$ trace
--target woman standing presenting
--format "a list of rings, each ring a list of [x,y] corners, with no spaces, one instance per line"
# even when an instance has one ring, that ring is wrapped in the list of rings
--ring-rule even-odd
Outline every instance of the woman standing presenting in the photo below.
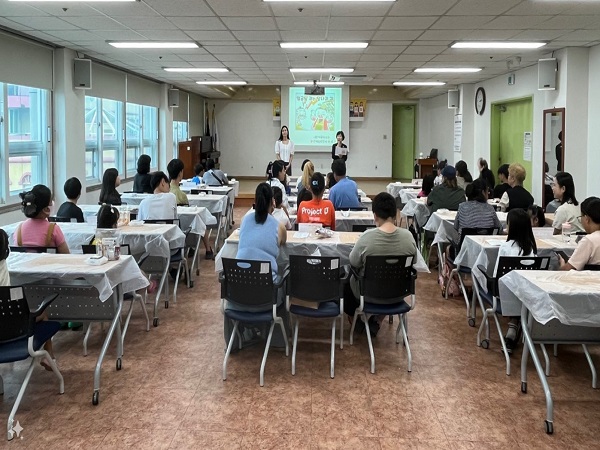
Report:
[[[292,174],[291,169],[294,151],[294,143],[290,140],[288,127],[284,125],[281,129],[279,139],[276,141],[275,146],[276,159],[282,161],[284,165],[287,174],[291,176]]]
[[[337,142],[332,145],[332,160],[340,159],[347,160],[348,148],[343,142],[345,138],[343,131],[338,131],[336,135]]]

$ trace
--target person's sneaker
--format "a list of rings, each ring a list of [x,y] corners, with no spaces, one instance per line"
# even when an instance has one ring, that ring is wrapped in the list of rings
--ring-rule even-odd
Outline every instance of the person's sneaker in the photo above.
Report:
[[[213,259],[214,257],[214,253],[212,249],[211,250],[207,250],[205,255],[205,259],[208,260]]]
[[[172,279],[175,280],[177,279],[177,271],[178,273],[177,269],[174,268],[169,271],[169,272]]]

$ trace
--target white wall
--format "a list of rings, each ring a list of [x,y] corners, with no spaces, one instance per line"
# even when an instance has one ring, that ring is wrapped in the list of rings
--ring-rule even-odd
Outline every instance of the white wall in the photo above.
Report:
[[[586,196],[596,196],[600,197],[600,183],[598,180],[598,168],[600,168],[600,99],[600,68],[600,46],[595,46],[589,50],[589,78],[588,99],[589,97],[587,123],[588,127],[587,152],[587,184]],[[579,196],[582,200],[585,197]]]
[[[417,151],[422,152],[427,156],[432,148],[438,148],[438,159],[442,160],[447,159],[449,163],[453,163],[454,126],[454,119],[455,109],[448,109],[448,99],[447,92],[443,94],[429,99],[423,99],[419,101],[418,108],[419,121],[418,122],[418,146]]]

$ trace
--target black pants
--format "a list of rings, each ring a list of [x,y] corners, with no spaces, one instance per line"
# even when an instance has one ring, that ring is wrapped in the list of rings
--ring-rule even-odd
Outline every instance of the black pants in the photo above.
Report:
[[[290,176],[292,175],[292,171],[291,164],[288,162],[283,162],[285,167],[286,165],[287,167],[287,168],[286,172],[288,176]]]
[[[344,312],[350,316],[354,316],[356,310],[360,305],[360,300],[356,298],[351,288],[350,282],[344,285]]]

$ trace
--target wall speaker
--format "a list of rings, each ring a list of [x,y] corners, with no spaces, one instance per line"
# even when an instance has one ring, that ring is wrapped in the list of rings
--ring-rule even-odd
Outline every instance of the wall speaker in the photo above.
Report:
[[[538,62],[538,90],[556,90],[556,76],[558,69],[557,58],[550,58],[548,59],[540,59]]]
[[[76,58],[74,61],[73,86],[76,89],[92,89],[92,61],[89,59],[83,59]]]
[[[179,107],[179,96],[180,92],[179,89],[178,89],[172,88],[174,89],[169,89],[168,94],[168,106],[171,107]]]
[[[455,109],[459,107],[459,90],[449,90],[448,93],[448,108],[451,109]]]

